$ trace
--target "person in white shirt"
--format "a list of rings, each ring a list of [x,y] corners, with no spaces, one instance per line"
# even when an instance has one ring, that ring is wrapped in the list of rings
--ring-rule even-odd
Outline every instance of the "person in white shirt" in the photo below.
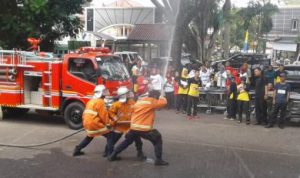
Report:
[[[150,76],[151,84],[151,86],[153,90],[161,92],[163,85],[163,79],[159,72],[160,71],[156,68],[155,68],[151,70],[153,71],[152,72]]]
[[[225,88],[226,87],[227,73],[224,66],[222,65],[220,66],[219,67],[219,73],[218,71],[216,75],[217,77],[217,87],[221,88]]]
[[[208,71],[206,67],[202,67],[202,70],[200,72],[200,77],[202,84],[202,86],[206,86],[206,84],[210,82],[210,73]]]
[[[167,107],[168,109],[172,109],[174,105],[174,78],[169,72],[166,77],[166,78],[164,86],[165,95],[167,100]]]

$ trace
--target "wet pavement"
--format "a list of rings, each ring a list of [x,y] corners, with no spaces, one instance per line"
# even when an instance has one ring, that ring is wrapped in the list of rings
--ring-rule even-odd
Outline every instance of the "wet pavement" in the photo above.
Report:
[[[299,124],[290,124],[284,130],[277,128],[267,129],[261,126],[239,124],[234,121],[224,120],[222,115],[212,115],[200,114],[201,120],[187,120],[185,115],[178,115],[171,111],[162,110],[157,114],[156,127],[163,134],[164,152],[164,158],[171,164],[166,167],[154,167],[153,162],[154,155],[152,146],[148,141],[144,141],[144,151],[148,157],[147,161],[141,162],[136,159],[136,153],[134,144],[121,154],[123,160],[116,162],[109,162],[101,156],[104,148],[105,141],[102,137],[97,139],[84,150],[86,155],[76,158],[71,156],[74,147],[85,135],[81,133],[61,142],[44,147],[27,149],[0,147],[0,177],[18,178],[23,177],[66,177],[80,178],[85,177],[103,177],[108,178],[127,177],[147,177],[151,178],[168,177],[182,177],[186,178],[195,177],[228,177],[232,178],[239,177],[257,177],[300,178],[300,129]],[[66,127],[61,117],[54,117],[30,113],[24,116],[16,118],[7,118],[0,122],[0,143],[19,144],[29,144],[50,141],[74,132]]]

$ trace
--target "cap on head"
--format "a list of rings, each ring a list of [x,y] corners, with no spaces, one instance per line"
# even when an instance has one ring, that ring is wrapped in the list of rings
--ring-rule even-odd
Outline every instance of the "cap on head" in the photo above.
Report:
[[[94,94],[93,98],[97,98],[95,99],[101,98],[104,94],[105,96],[106,87],[103,85],[97,85],[94,90]]]

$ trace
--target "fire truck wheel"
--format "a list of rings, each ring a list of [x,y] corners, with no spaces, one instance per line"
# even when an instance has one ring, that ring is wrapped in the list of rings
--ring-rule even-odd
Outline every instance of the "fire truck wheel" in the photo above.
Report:
[[[67,125],[72,129],[77,129],[75,130],[82,128],[82,114],[84,110],[84,105],[80,102],[72,102],[65,108],[64,115],[64,119]]]

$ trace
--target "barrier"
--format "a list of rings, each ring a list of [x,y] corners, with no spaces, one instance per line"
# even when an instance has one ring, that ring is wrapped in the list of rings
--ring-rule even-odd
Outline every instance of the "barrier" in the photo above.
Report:
[[[222,111],[226,112],[227,106],[227,91],[224,87],[223,89],[217,88],[211,88],[207,89],[200,89],[199,103],[197,107],[206,109],[206,113],[211,113],[214,111]],[[251,98],[250,104],[251,112],[252,114],[254,110],[254,91],[250,91],[249,93]]]

